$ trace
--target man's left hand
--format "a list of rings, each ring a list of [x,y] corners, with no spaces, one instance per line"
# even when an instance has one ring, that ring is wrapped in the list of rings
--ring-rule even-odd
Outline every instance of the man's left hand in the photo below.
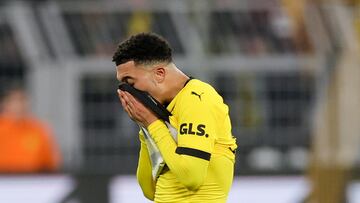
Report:
[[[152,111],[151,111],[147,108],[141,103],[132,96],[132,95],[125,91],[118,90],[118,95],[122,105],[124,109],[128,114],[130,118],[139,124],[146,128],[152,123],[158,119]]]

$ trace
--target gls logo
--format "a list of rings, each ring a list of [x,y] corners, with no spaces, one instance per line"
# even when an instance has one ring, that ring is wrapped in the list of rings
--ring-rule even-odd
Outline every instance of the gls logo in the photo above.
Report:
[[[180,126],[180,133],[181,135],[185,134],[194,135],[203,136],[207,137],[210,135],[206,134],[205,129],[206,126],[203,124],[201,124],[197,125],[196,130],[196,132],[195,132],[193,127],[193,123],[182,123]]]

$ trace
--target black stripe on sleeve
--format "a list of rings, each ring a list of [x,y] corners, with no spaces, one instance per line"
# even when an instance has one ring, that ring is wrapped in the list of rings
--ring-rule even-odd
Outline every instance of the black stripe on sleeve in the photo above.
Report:
[[[176,152],[178,154],[182,154],[191,156],[203,159],[209,161],[210,159],[211,154],[207,152],[196,149],[184,147],[177,147]]]

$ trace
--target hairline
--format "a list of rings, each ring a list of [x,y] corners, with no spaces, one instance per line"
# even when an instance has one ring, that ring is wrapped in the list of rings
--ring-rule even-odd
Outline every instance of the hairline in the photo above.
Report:
[[[173,60],[166,61],[168,60],[162,61],[164,60],[160,60],[144,61],[145,62],[138,61],[131,59],[129,60],[128,60],[122,63],[117,65],[117,66],[127,63],[131,61],[133,61],[135,66],[142,66],[147,68],[150,67],[161,64],[167,65],[173,62],[171,61]]]

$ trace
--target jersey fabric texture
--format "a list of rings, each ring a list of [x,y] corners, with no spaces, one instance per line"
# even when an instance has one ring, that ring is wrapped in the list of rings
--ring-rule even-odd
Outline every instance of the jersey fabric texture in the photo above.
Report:
[[[228,107],[224,103],[222,98],[213,87],[208,84],[196,79],[191,79],[175,97],[166,108],[173,114],[170,118],[170,123],[177,129],[178,133],[177,143],[175,142],[163,121],[157,120],[148,126],[148,131],[158,147],[165,161],[167,166],[163,171],[155,182],[152,179],[150,161],[143,135],[140,133],[141,146],[137,174],[138,181],[146,197],[158,203],[173,203],[177,202],[186,203],[204,202],[211,203],[222,203],[226,201],[233,179],[235,156],[234,152],[237,146],[231,132],[231,125]]]

